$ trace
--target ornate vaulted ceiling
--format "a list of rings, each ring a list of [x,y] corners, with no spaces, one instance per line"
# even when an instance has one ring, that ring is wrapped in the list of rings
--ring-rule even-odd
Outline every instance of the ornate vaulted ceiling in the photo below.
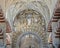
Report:
[[[54,7],[57,1],[58,0],[48,0],[50,1],[46,0],[16,0],[18,1],[14,0],[7,0],[4,2],[8,2],[6,4],[6,17],[10,23],[11,25],[12,23],[11,27],[13,24],[12,24],[16,15],[21,11],[22,11],[26,9],[31,9],[35,10],[40,13],[41,13],[43,17],[44,17],[46,21],[46,26],[53,14],[54,8]]]
[[[44,16],[45,17],[46,23],[48,23],[51,17],[52,17],[54,11],[55,6],[58,0],[0,0],[0,5],[2,8],[4,12],[4,15],[6,15],[6,17],[9,22],[11,24],[14,19],[14,18],[20,10],[27,9],[28,8],[36,10],[43,15],[42,16]],[[7,13],[5,14],[5,13]],[[47,24],[46,24],[47,25]]]

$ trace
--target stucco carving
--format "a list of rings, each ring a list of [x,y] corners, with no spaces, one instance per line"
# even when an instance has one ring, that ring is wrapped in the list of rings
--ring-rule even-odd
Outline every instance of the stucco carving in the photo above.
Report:
[[[16,15],[20,12],[26,9],[32,9],[37,11],[38,12],[42,14],[42,16],[44,16],[46,20],[46,24],[48,21],[48,19],[50,16],[49,10],[47,5],[44,3],[40,1],[28,1],[30,2],[23,1],[19,1],[21,2],[17,2],[12,5],[8,8],[6,13],[6,17],[10,23],[13,30],[13,22]]]

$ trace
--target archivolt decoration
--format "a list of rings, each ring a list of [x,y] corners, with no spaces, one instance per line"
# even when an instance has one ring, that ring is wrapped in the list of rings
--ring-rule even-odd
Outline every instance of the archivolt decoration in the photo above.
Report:
[[[25,9],[27,10],[24,10],[19,13],[17,13],[19,14],[15,17],[13,27],[14,25],[14,31],[16,32],[13,32],[13,36],[12,39],[13,37],[12,42],[12,47],[17,48],[15,47],[19,45],[15,44],[17,43],[17,41],[22,33],[30,32],[33,33],[38,33],[36,34],[40,36],[38,37],[41,37],[42,42],[43,46],[47,45],[44,43],[47,43],[47,41],[45,29],[45,21],[43,16],[38,12],[34,10],[30,9]]]

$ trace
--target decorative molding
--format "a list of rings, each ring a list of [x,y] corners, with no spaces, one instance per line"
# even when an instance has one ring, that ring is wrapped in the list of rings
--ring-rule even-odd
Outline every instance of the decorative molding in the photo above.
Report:
[[[38,12],[45,18],[46,22],[47,25],[48,21],[48,17],[50,20],[50,12],[48,6],[44,3],[40,1],[33,1],[31,0],[29,3],[24,1],[22,1],[18,2],[18,1],[13,4],[7,9],[6,14],[6,19],[8,20],[11,27],[13,30],[13,23],[14,19],[18,13],[19,13],[24,10],[28,9],[32,9]]]

